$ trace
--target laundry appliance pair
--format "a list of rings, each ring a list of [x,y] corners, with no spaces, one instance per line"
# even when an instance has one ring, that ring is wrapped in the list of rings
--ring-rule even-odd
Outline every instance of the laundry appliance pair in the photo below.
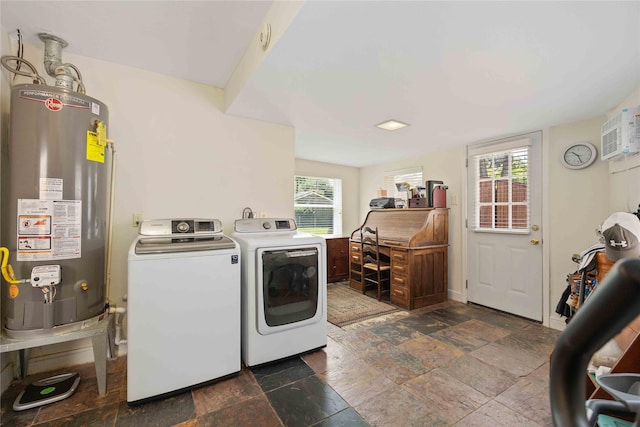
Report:
[[[129,252],[128,291],[128,374],[127,402],[137,403],[231,375],[240,371],[242,361],[247,366],[259,365],[325,346],[327,342],[326,246],[323,238],[298,232],[294,219],[251,218],[236,221],[234,234],[230,237],[223,234],[221,222],[216,219],[164,219],[143,221]]]

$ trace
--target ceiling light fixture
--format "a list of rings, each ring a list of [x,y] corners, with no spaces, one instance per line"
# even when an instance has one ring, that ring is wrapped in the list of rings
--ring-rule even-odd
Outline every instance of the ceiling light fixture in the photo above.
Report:
[[[391,131],[397,130],[405,127],[409,125],[408,124],[400,122],[396,120],[388,120],[384,122],[376,125],[376,127],[386,130]]]

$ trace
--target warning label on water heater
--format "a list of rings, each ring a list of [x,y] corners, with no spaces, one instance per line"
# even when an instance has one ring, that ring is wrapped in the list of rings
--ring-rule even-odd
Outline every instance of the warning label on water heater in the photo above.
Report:
[[[16,261],[34,261],[81,258],[81,234],[82,200],[54,200],[18,199],[17,255]]]

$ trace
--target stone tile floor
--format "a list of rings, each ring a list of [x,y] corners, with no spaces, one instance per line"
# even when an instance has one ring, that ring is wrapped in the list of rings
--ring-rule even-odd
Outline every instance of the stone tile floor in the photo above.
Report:
[[[6,426],[352,426],[551,426],[548,385],[549,357],[559,333],[536,323],[481,307],[451,301],[420,310],[397,312],[340,328],[330,324],[328,346],[323,349],[275,363],[243,370],[239,375],[173,396],[136,406],[129,406],[126,401],[126,356],[108,361],[107,396],[98,396],[93,363],[51,372],[31,375],[24,382],[14,382],[2,396],[0,423]],[[16,396],[27,383],[59,373],[80,371],[82,380],[74,395],[57,403],[16,413],[10,408]]]

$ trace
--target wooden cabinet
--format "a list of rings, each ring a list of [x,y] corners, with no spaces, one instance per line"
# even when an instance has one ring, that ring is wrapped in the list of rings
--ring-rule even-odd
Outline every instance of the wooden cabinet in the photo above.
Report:
[[[378,229],[382,247],[390,258],[391,268],[390,303],[406,309],[411,310],[446,301],[448,296],[448,209],[389,209],[370,211],[363,225]],[[350,240],[349,269],[351,288],[362,290],[361,248],[358,229],[353,232]]]
[[[330,283],[348,279],[349,275],[349,241],[347,237],[340,238],[330,238],[326,239],[327,259],[327,282]]]

